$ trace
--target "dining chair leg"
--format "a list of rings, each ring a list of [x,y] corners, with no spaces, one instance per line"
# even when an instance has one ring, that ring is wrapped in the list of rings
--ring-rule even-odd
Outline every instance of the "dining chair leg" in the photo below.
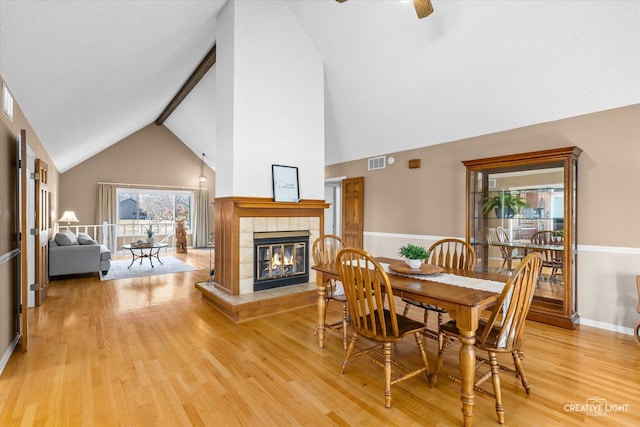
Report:
[[[424,346],[424,341],[421,333],[417,331],[414,335],[419,352],[421,358],[426,369],[425,373],[427,380],[430,380],[430,376],[428,360],[426,352]]]
[[[504,408],[502,404],[501,394],[500,381],[498,373],[499,368],[495,352],[489,352],[490,365],[491,369],[492,384],[493,386],[496,404],[495,404],[498,420],[500,424],[504,424]]]
[[[443,323],[444,317],[442,312],[438,312],[438,330],[439,330]],[[438,349],[440,349],[441,348],[443,344],[444,338],[442,334],[438,334]]]
[[[432,372],[429,379],[430,387],[435,387],[439,371],[443,367],[445,353],[452,340],[443,336],[445,335],[441,333],[442,337],[442,345],[439,349],[437,358],[436,363]]]
[[[527,394],[530,394],[530,385],[524,373],[524,370],[522,362],[522,356],[519,351],[517,351],[512,353],[513,358],[516,371],[516,375],[520,377],[521,383]]]
[[[386,342],[388,343],[384,343],[383,349],[384,355],[384,364],[385,386],[385,407],[390,409],[391,405],[391,343]]]
[[[404,310],[403,311],[403,316],[405,316],[406,317],[408,313],[410,308],[410,304],[408,302],[405,306]]]
[[[347,351],[348,343],[348,337],[347,326],[348,322],[347,307],[347,303],[343,301],[343,318],[342,322],[343,334],[343,349]]]
[[[355,347],[355,343],[358,337],[358,333],[354,332],[348,346],[344,361],[342,363],[340,372],[342,375],[345,371],[349,362],[349,360],[352,354]]]

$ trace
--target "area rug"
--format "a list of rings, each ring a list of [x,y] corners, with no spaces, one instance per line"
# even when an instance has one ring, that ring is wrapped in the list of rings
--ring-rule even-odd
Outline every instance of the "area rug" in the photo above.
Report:
[[[109,272],[104,276],[100,273],[101,281],[132,278],[181,272],[194,271],[197,269],[171,256],[160,256],[161,265],[155,257],[153,260],[154,267],[152,268],[148,259],[142,259],[142,265],[138,259],[128,268],[131,263],[131,259],[116,260],[112,260]]]

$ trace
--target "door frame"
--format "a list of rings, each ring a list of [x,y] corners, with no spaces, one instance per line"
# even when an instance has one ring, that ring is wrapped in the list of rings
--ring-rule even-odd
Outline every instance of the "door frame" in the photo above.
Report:
[[[27,152],[26,155],[26,171],[27,175],[26,194],[25,192],[26,202],[24,205],[26,210],[26,239],[27,243],[26,247],[27,259],[27,305],[24,307],[35,307],[35,301],[36,265],[35,267],[36,246],[35,231],[36,227],[35,220],[35,173],[36,153],[25,143]]]
[[[325,179],[324,189],[325,187],[325,201],[331,205],[325,211],[325,221],[324,234],[332,234],[342,236],[342,181],[348,177],[343,176],[341,177],[337,177]],[[328,231],[327,226],[331,223],[332,229]],[[327,197],[327,193],[331,195],[331,200]]]
[[[27,143],[26,130],[22,129],[18,135],[19,153],[19,175],[18,179],[19,185],[19,203],[18,203],[20,223],[20,246],[21,250],[20,259],[20,278],[19,282],[20,292],[20,325],[19,330],[21,351],[26,352],[28,348],[28,291],[28,262],[27,235],[28,231],[27,220],[27,190],[28,186],[27,181]]]

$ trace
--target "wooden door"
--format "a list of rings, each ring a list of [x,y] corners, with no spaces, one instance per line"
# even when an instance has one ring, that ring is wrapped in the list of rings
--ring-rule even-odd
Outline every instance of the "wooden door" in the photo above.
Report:
[[[48,178],[48,165],[40,159],[36,159],[36,191],[37,193],[36,202],[36,286],[35,295],[36,305],[41,305],[47,295],[48,285],[48,258],[49,218],[50,210],[49,201]]]
[[[342,185],[342,237],[348,247],[363,248],[364,210],[364,177],[344,179]]]

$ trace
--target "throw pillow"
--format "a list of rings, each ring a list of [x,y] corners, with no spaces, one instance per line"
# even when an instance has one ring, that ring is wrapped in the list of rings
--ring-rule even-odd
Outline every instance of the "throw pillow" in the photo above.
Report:
[[[78,237],[77,239],[79,244],[82,245],[90,245],[97,244],[97,242],[93,239],[86,233],[78,233]]]
[[[65,246],[78,245],[78,241],[75,235],[70,231],[63,231],[58,233],[57,233],[54,240],[60,246]]]

